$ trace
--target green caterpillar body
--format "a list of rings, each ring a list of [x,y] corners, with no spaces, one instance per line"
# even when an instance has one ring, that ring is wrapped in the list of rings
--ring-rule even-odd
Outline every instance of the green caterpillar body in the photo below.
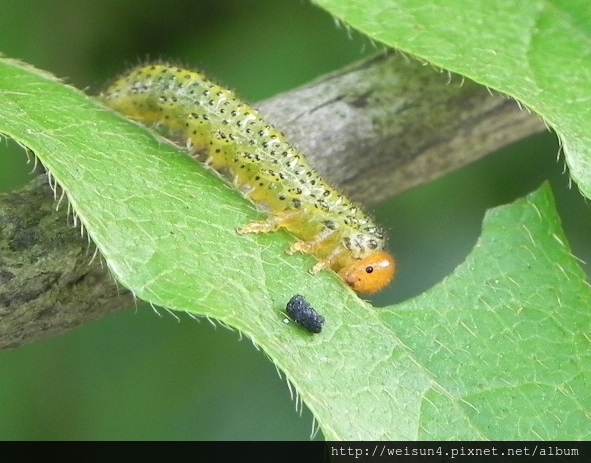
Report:
[[[102,93],[101,98],[107,105],[134,120],[166,130],[168,136],[184,142],[190,154],[217,171],[228,175],[236,188],[269,216],[267,220],[246,225],[240,229],[239,233],[262,233],[284,228],[291,232],[300,240],[290,248],[290,252],[299,251],[315,255],[320,261],[312,270],[333,269],[355,290],[362,293],[373,293],[382,289],[393,279],[395,268],[394,260],[384,249],[384,234],[361,209],[325,182],[309,165],[305,157],[289,144],[283,135],[264,121],[257,111],[236,97],[233,92],[216,84],[197,72],[163,64],[154,64],[133,69],[116,81]]]

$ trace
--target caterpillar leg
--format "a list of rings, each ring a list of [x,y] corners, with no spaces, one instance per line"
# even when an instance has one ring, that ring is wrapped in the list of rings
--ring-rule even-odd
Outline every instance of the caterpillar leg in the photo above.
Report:
[[[335,230],[329,229],[325,229],[323,232],[319,233],[315,239],[310,241],[300,241],[293,244],[287,251],[290,255],[296,252],[301,252],[309,254],[317,254],[317,251],[323,247],[334,247],[334,250],[325,258],[313,266],[309,271],[314,274],[326,269],[331,269],[344,251],[344,249],[340,246],[335,247],[330,244],[334,244]]]
[[[329,229],[325,229],[317,235],[313,240],[307,241],[299,241],[293,244],[288,250],[288,254],[293,254],[297,252],[300,252],[308,254],[313,254],[320,248],[325,245],[330,238],[335,234],[335,230]]]
[[[339,247],[329,256],[316,264],[310,269],[310,273],[315,274],[325,269],[334,269],[334,265],[338,260],[345,250],[343,248]]]
[[[298,211],[291,211],[286,213],[270,216],[267,220],[252,222],[236,230],[238,234],[246,234],[267,233],[275,231],[281,228],[288,228],[289,224],[301,216],[302,213]]]

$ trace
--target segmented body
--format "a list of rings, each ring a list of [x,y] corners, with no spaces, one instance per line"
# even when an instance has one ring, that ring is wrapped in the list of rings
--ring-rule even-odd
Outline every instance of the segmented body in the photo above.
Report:
[[[288,144],[283,135],[263,120],[257,111],[236,97],[233,92],[209,80],[200,73],[164,64],[153,64],[133,69],[108,87],[101,97],[106,104],[130,118],[166,130],[170,136],[184,141],[190,154],[203,160],[205,164],[220,172],[228,174],[236,188],[269,216],[267,220],[246,225],[240,229],[239,233],[262,233],[284,228],[291,232],[300,240],[290,248],[290,252],[299,251],[315,255],[321,261],[312,268],[314,272],[327,268],[333,269],[358,292],[369,293],[379,291],[389,283],[394,275],[395,265],[391,256],[384,251],[384,237],[382,232],[362,210],[325,182],[310,166],[302,154]]]

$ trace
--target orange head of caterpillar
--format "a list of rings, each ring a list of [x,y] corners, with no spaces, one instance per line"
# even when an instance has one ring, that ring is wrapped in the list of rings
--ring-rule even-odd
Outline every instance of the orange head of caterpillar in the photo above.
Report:
[[[378,251],[355,262],[351,265],[342,269],[339,273],[346,283],[350,285],[354,291],[363,294],[372,294],[380,291],[386,287],[392,280],[395,274],[396,266],[394,259],[390,254],[384,251]]]

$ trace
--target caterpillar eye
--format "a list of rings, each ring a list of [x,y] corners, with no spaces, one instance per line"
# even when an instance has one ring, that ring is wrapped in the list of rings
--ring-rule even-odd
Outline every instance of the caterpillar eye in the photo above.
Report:
[[[362,294],[372,294],[380,291],[390,284],[394,277],[396,270],[396,264],[392,256],[388,253],[384,251],[378,251],[356,262],[350,266],[343,269],[339,272],[341,276],[351,287],[355,291]]]

